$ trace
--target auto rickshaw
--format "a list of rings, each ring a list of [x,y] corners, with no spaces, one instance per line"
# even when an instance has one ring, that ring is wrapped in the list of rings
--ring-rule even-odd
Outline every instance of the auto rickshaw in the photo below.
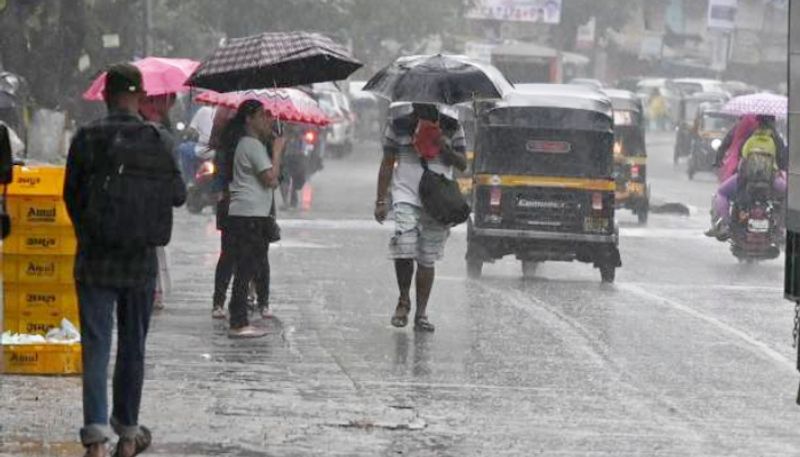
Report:
[[[606,95],[611,99],[614,118],[614,176],[616,183],[616,191],[615,200],[617,208],[630,209],[638,218],[639,224],[647,223],[649,212],[650,190],[647,184],[647,155],[645,141],[645,124],[641,100],[632,92],[620,90],[605,90]]]
[[[706,103],[700,106],[691,132],[692,137],[691,150],[687,167],[687,173],[690,181],[697,172],[712,171],[718,150],[724,138],[736,122],[737,116],[722,111],[722,104]]]
[[[465,133],[466,151],[467,167],[463,172],[459,170],[455,171],[457,181],[462,192],[466,196],[470,196],[472,189],[472,165],[474,161],[475,129],[475,120],[474,109],[471,104],[464,103],[455,106],[458,113],[459,121]]]
[[[679,103],[678,118],[676,129],[676,138],[674,150],[674,163],[677,164],[681,157],[689,156],[691,152],[692,142],[692,133],[691,133],[699,106],[704,103],[725,103],[728,98],[727,94],[703,92],[699,92],[683,98]]]
[[[519,85],[501,100],[480,102],[477,107],[475,160],[473,166],[472,214],[467,227],[468,246],[466,260],[469,277],[479,277],[484,264],[512,254],[521,261],[524,276],[532,275],[540,263],[546,261],[578,261],[592,264],[600,270],[603,282],[614,282],[616,268],[621,266],[618,244],[618,230],[615,220],[615,183],[612,176],[613,156],[613,118],[611,102],[606,95],[590,88],[566,85]]]

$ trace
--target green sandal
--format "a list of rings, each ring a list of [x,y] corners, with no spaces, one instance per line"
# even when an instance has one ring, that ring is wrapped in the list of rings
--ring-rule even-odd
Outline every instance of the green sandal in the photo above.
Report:
[[[408,318],[411,308],[411,304],[409,300],[399,299],[396,308],[395,313],[391,319],[391,323],[394,327],[401,328],[405,327],[408,323]]]

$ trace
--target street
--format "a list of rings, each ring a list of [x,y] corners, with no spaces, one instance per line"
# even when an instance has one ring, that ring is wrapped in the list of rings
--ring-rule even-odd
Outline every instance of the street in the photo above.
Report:
[[[271,247],[273,320],[253,319],[273,332],[264,340],[237,341],[227,338],[227,323],[210,319],[214,269],[220,242],[210,210],[196,217],[178,209],[173,240],[169,248],[173,288],[165,309],[152,317],[141,423],[153,429],[154,445],[146,455],[175,456],[500,456],[800,456],[799,408],[795,403],[798,377],[792,343],[793,305],[783,299],[783,258],[755,264],[739,264],[724,243],[704,237],[715,176],[701,173],[689,182],[683,164],[672,166],[673,134],[660,132],[649,136],[649,175],[654,204],[684,203],[692,214],[652,214],[648,226],[639,226],[630,211],[619,211],[622,263],[615,285],[601,285],[599,271],[579,263],[544,263],[534,279],[522,280],[520,263],[511,257],[485,267],[481,280],[467,280],[464,260],[466,231],[462,225],[453,231],[436,279],[428,315],[437,328],[434,334],[415,334],[411,328],[395,329],[388,324],[397,298],[393,267],[386,255],[392,224],[378,225],[371,217],[380,152],[377,143],[363,143],[345,159],[328,161],[303,195],[302,210],[280,212],[283,241]],[[0,381],[0,456],[77,456],[82,452],[76,434],[82,422],[80,378],[1,376]]]

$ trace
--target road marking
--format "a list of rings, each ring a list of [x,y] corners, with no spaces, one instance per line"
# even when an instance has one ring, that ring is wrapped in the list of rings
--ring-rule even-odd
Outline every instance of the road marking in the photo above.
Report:
[[[287,240],[282,240],[277,243],[273,243],[270,247],[271,249],[282,248],[291,248],[314,249],[336,249],[341,247],[340,245],[332,244],[323,244],[310,242],[298,241],[289,239]]]
[[[484,384],[462,384],[448,383],[420,382],[410,381],[406,382],[400,381],[360,381],[360,384],[366,386],[389,387],[414,387],[436,389],[455,389],[462,390],[466,389],[479,390],[519,391],[551,392],[568,392],[569,388],[559,389],[545,387],[523,386],[511,386]]]
[[[321,230],[350,230],[367,231],[390,232],[394,230],[394,221],[388,221],[381,225],[373,220],[365,219],[282,219],[278,221],[281,227],[292,229]],[[622,238],[638,238],[679,239],[691,239],[706,240],[716,243],[716,241],[704,236],[702,228],[659,228],[637,227],[624,227],[619,230]],[[462,224],[452,229],[452,233],[466,233],[466,225]]]
[[[796,368],[795,363],[767,345],[767,344],[742,331],[711,316],[701,312],[691,307],[670,299],[645,290],[637,285],[629,283],[618,283],[615,287],[622,289],[646,299],[661,303],[695,318],[701,320],[723,332],[735,337],[739,339],[761,353],[769,359],[775,362],[781,367],[795,373]]]

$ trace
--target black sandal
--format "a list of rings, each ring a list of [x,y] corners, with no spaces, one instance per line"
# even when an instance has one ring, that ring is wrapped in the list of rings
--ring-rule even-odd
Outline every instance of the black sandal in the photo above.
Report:
[[[435,326],[428,320],[427,316],[419,316],[415,318],[414,329],[418,331],[429,332],[435,332]]]
[[[411,307],[410,300],[399,299],[396,308],[395,313],[391,319],[391,323],[394,327],[401,328],[405,327],[408,323],[408,317],[410,313]]]
[[[134,439],[126,438],[122,438],[119,440],[111,457],[121,457],[121,451],[120,449],[123,441],[133,441],[135,450],[133,454],[129,457],[133,457],[140,454],[150,447],[152,440],[152,436],[150,430],[143,426],[139,426],[140,431]]]

